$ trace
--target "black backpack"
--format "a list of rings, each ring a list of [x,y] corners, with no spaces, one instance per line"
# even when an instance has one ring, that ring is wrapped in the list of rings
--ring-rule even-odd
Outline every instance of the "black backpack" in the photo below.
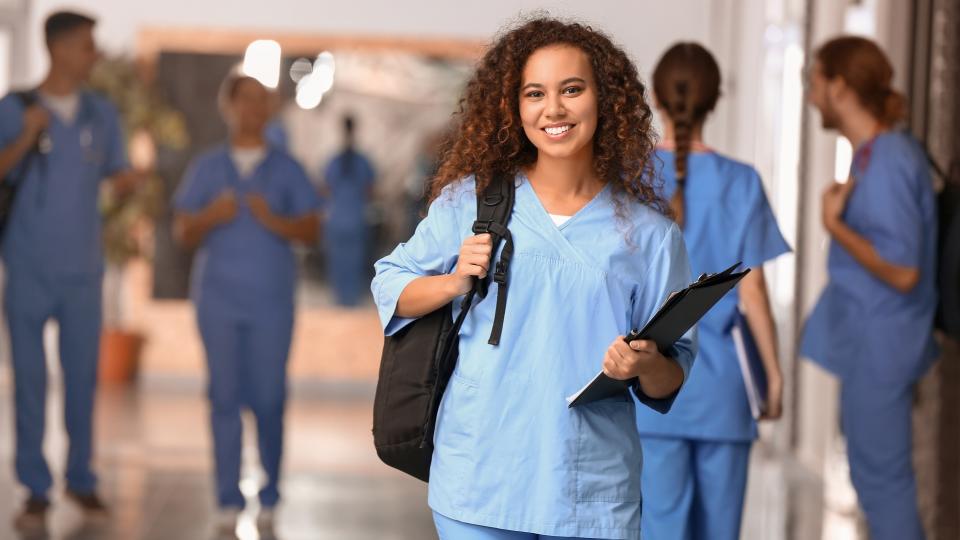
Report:
[[[0,184],[0,242],[1,244],[13,207],[14,201],[19,185],[19,181],[26,176],[26,167],[19,179],[13,178],[13,174],[9,173]],[[20,91],[14,93],[21,102],[25,109],[36,103],[36,94],[32,91]],[[27,152],[27,168],[39,151],[37,146]]]
[[[935,172],[944,181],[944,189],[937,195],[939,224],[938,229],[938,308],[935,326],[956,340],[960,340],[960,161],[955,161],[946,174],[928,154],[928,159]]]
[[[373,411],[373,435],[377,454],[385,464],[424,481],[428,481],[433,450],[433,435],[440,401],[457,361],[459,350],[459,331],[476,297],[486,298],[490,277],[499,285],[495,318],[489,341],[493,345],[499,344],[507,298],[507,275],[513,251],[512,236],[507,228],[513,207],[515,186],[512,175],[497,176],[484,191],[477,193],[477,218],[472,227],[474,234],[490,233],[493,241],[492,263],[501,241],[505,243],[499,259],[486,279],[476,279],[472,290],[464,296],[458,317],[453,321],[453,303],[449,304],[416,320],[391,336],[385,338]]]

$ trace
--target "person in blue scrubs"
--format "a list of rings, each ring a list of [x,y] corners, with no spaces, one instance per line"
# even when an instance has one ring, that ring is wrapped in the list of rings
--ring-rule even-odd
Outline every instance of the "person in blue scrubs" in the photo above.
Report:
[[[912,400],[914,383],[928,370],[939,353],[932,334],[935,305],[936,218],[935,195],[924,152],[916,139],[894,128],[906,116],[906,99],[891,87],[893,71],[889,61],[875,43],[860,37],[840,37],[825,43],[817,52],[810,76],[809,101],[820,111],[823,128],[837,130],[855,149],[849,180],[832,184],[822,195],[822,221],[831,238],[828,261],[829,280],[804,328],[801,353],[841,379],[840,413],[846,441],[851,476],[873,540],[916,540],[925,537],[918,512],[912,457]]]
[[[111,178],[110,186],[122,195],[137,186],[139,175],[129,171],[120,120],[116,108],[103,97],[83,88],[98,56],[93,36],[94,18],[71,12],[56,12],[46,19],[45,33],[51,68],[39,88],[31,92],[36,103],[25,108],[21,97],[11,94],[0,100],[0,176],[18,186],[12,212],[3,235],[2,252],[6,274],[4,309],[12,347],[16,424],[16,476],[30,493],[22,513],[16,517],[16,526],[30,527],[43,524],[53,480],[43,453],[47,375],[42,332],[49,318],[59,323],[59,354],[63,377],[65,425],[70,439],[66,466],[67,496],[89,513],[104,513],[105,506],[96,494],[97,480],[91,468],[93,427],[92,423],[101,323],[103,260],[98,199],[102,179]]]
[[[315,243],[319,230],[318,197],[301,166],[288,153],[268,145],[264,133],[270,114],[270,93],[254,79],[231,72],[221,87],[221,107],[230,128],[230,140],[193,160],[175,196],[175,235],[185,246],[198,248],[191,277],[191,294],[206,354],[211,418],[216,466],[217,501],[220,508],[219,525],[231,532],[245,501],[239,487],[242,443],[241,407],[248,407],[256,418],[259,452],[266,480],[259,493],[261,508],[258,520],[265,527],[272,523],[274,506],[279,502],[278,484],[283,444],[283,422],[286,394],[286,370],[294,320],[294,297],[297,273],[292,243]]]
[[[776,334],[766,289],[762,263],[788,251],[764,192],[761,179],[753,167],[717,153],[705,146],[702,137],[704,123],[720,97],[721,72],[711,53],[697,43],[677,43],[664,53],[654,71],[654,95],[666,134],[657,155],[662,165],[665,196],[670,198],[676,221],[682,226],[694,274],[718,272],[739,261],[751,269],[738,288],[738,293],[725,296],[699,323],[699,354],[686,386],[668,415],[657,415],[641,409],[636,416],[645,458],[642,480],[645,501],[642,525],[645,540],[738,540],[752,443],[757,437],[757,425],[750,408],[731,331],[740,303],[761,355],[768,381],[767,419],[779,418],[782,406],[782,376],[777,357]]]
[[[490,235],[471,233],[476,216],[476,192],[490,183],[495,172],[504,173],[516,183],[515,207],[508,225],[516,248],[508,274],[509,297],[499,346],[488,344],[498,295],[507,291],[494,281],[487,296],[472,308],[461,331],[458,361],[438,412],[428,498],[441,540],[546,539],[579,538],[639,540],[641,505],[640,473],[642,456],[634,402],[628,393],[570,409],[566,401],[602,370],[615,379],[639,379],[632,387],[643,406],[666,412],[690,370],[696,347],[693,331],[662,352],[650,341],[625,342],[623,336],[646,323],[672,292],[688,286],[691,277],[681,230],[664,213],[667,207],[652,184],[650,171],[654,140],[652,113],[633,62],[603,34],[580,24],[537,18],[507,32],[486,52],[466,89],[463,109],[431,188],[429,212],[412,237],[378,262],[372,288],[386,336],[392,335],[413,320],[459,298],[470,290],[474,279],[487,276],[492,244]]]
[[[375,177],[374,168],[364,154],[355,147],[355,120],[348,115],[343,118],[344,149],[332,159],[325,169],[323,176],[328,197],[326,203],[328,210],[324,233],[328,274],[337,304],[346,307],[353,307],[359,304],[368,274],[368,260],[370,249],[370,232],[366,216],[367,208],[373,192]]]

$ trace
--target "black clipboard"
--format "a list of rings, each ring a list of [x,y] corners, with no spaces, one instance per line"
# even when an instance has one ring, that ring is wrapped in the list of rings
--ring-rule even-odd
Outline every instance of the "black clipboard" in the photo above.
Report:
[[[724,271],[715,274],[703,275],[695,282],[683,290],[673,293],[664,304],[642,329],[633,331],[625,337],[625,341],[629,342],[639,339],[654,341],[661,352],[668,349],[691,328],[727,293],[750,271],[734,272],[742,264],[738,262]],[[623,380],[613,379],[601,372],[579,391],[567,398],[568,408],[615,396],[627,390],[637,383],[637,378]]]

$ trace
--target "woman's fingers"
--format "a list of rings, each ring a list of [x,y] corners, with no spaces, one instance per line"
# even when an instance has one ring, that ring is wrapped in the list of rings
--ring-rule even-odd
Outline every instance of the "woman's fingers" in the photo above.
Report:
[[[464,245],[492,245],[492,238],[490,234],[487,233],[483,234],[467,237],[464,242]]]

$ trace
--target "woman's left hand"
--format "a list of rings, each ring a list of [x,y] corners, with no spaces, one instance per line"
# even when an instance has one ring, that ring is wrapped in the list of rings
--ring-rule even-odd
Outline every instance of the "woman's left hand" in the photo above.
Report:
[[[822,219],[824,226],[831,233],[835,225],[842,220],[842,215],[855,183],[852,175],[845,183],[835,182],[824,191],[822,197]]]
[[[640,376],[654,370],[667,359],[659,351],[655,342],[647,340],[636,340],[627,345],[623,336],[619,336],[608,348],[603,361],[603,370],[606,375],[614,379],[625,380]]]
[[[269,229],[271,224],[274,220],[275,216],[270,208],[269,203],[263,195],[257,194],[247,194],[246,201],[253,216],[262,224]]]

